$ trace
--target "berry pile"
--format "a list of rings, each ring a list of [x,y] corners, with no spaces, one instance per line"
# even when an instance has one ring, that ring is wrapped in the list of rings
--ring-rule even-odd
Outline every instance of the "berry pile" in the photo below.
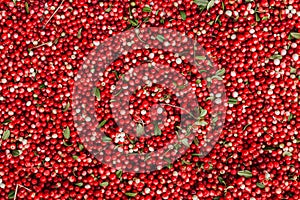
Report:
[[[39,0],[2,0],[0,6],[0,199],[60,199],[64,200],[79,199],[138,199],[142,200],[159,199],[186,199],[190,200],[205,199],[300,199],[300,103],[299,99],[300,79],[300,0],[186,0],[154,1],[138,0],[134,1],[62,0],[51,1]],[[142,30],[148,27],[153,27],[177,31],[198,43],[206,52],[205,56],[188,53],[184,55],[168,52],[163,49],[137,49],[122,55],[108,66],[93,89],[97,126],[105,135],[89,133],[89,141],[85,141],[78,133],[80,128],[73,116],[82,112],[72,105],[88,102],[87,98],[77,99],[73,95],[78,73],[85,68],[91,53],[111,37],[129,30]],[[131,69],[146,65],[153,70],[159,65],[169,65],[190,83],[189,87],[197,98],[199,107],[184,101],[182,105],[176,94],[161,84],[150,84],[136,88],[134,94],[127,95],[124,88],[139,84],[129,75]],[[152,152],[165,147],[180,152],[181,156],[173,162],[167,160],[167,165],[162,166],[149,159],[158,168],[140,173],[138,171],[145,166],[124,162],[128,170],[124,170],[120,163],[112,167],[97,157],[96,147],[88,142],[99,140],[103,143],[114,144],[117,152],[127,152],[133,155]],[[223,94],[212,96],[208,88],[221,82],[226,90],[226,111],[220,109],[218,118],[224,118],[224,124],[218,124],[218,119],[213,116],[212,106]],[[184,139],[180,134],[182,117],[181,112],[198,120],[192,128],[196,134]],[[207,145],[208,126],[213,122],[220,126],[225,125],[213,145]],[[130,118],[115,118],[111,105],[122,115],[127,104],[123,104],[113,99],[127,96]],[[194,58],[205,69],[200,71],[186,60]],[[141,71],[140,79],[146,82],[152,77],[158,76]],[[104,156],[105,161],[126,160],[113,154]],[[179,90],[185,90],[185,82],[174,80],[173,85]],[[207,77],[206,68],[215,65],[214,77]],[[175,146],[169,145],[170,140],[179,137],[182,144]],[[166,45],[167,37],[160,35],[156,42]],[[137,35],[136,40],[144,42],[145,38]],[[83,83],[81,87],[91,86],[89,81]],[[209,154],[203,156],[203,145]],[[119,80],[125,80],[123,85],[117,85]],[[102,53],[102,57],[108,57],[112,55]],[[90,117],[85,117],[84,121],[92,121]],[[134,121],[134,134],[130,129]],[[118,124],[128,124],[123,129]],[[218,92],[220,87],[210,88]],[[115,48],[114,44],[110,44],[108,48]],[[187,108],[197,108],[191,112]]]

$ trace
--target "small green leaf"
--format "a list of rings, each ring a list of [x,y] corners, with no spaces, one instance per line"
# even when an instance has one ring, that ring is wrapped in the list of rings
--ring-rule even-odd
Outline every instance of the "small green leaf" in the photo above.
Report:
[[[12,155],[16,157],[22,154],[22,151],[20,150],[13,150],[12,153]]]
[[[222,7],[223,12],[225,9],[225,5],[223,1],[222,1],[221,5]]]
[[[275,54],[269,58],[273,60],[277,59],[281,60],[282,58],[282,56],[278,54]]]
[[[5,130],[7,131],[4,131],[2,138],[2,140],[5,140],[9,138],[10,136],[10,130]]]
[[[256,22],[259,22],[261,20],[258,13],[255,13],[255,18]]]
[[[247,129],[246,128],[250,125],[252,124],[248,124],[244,126],[243,131]]]
[[[77,161],[78,157],[77,155],[73,155],[72,157],[75,161],[76,159]]]
[[[205,109],[201,109],[200,112],[200,116],[198,117],[202,118],[206,116],[207,114],[207,110]]]
[[[220,176],[219,175],[218,179],[220,183],[226,185],[226,183],[222,177]]]
[[[200,7],[207,7],[208,1],[209,0],[194,0],[194,4],[195,3]]]
[[[286,156],[291,157],[292,155],[292,153],[287,151],[283,152],[283,154],[284,158]]]
[[[181,140],[182,144],[183,144],[187,147],[190,147],[190,145],[187,138],[185,138]]]
[[[269,18],[269,16],[265,16],[261,19],[264,20],[268,20]]]
[[[82,29],[81,27],[78,31],[77,36],[77,38],[81,38],[82,34]]]
[[[101,188],[102,187],[105,187],[109,185],[109,182],[104,182],[100,183]]]
[[[107,13],[109,13],[111,11],[112,5],[111,3],[110,6],[104,11]]]
[[[83,183],[81,182],[77,183],[75,183],[76,186],[81,187],[83,186]]]
[[[66,112],[68,110],[70,106],[70,102],[69,101],[63,109],[63,112]]]
[[[83,144],[79,144],[78,147],[80,150],[81,152],[84,148],[84,145]]]
[[[193,140],[193,141],[196,146],[199,146],[199,140],[196,136]]]
[[[294,117],[293,114],[290,114],[288,118],[288,122],[290,122],[293,118]]]
[[[1,123],[4,125],[10,124],[9,123],[13,120],[10,119],[6,119]]]
[[[27,2],[25,2],[25,10],[28,15],[30,13],[29,8],[29,6]]]
[[[67,127],[63,132],[64,137],[65,139],[69,139],[70,137],[70,130],[68,126]]]
[[[101,96],[100,95],[100,89],[96,87],[94,90],[94,94],[98,101],[99,99],[100,101]]]
[[[13,0],[14,5],[16,5],[16,1],[18,0]]]
[[[161,135],[161,130],[156,122],[154,125],[154,135],[157,136]]]
[[[186,13],[184,11],[180,11],[180,15],[182,19],[182,20],[186,20]]]
[[[197,121],[196,120],[195,125],[200,126],[206,126],[208,123],[205,121]]]
[[[252,173],[250,171],[246,170],[242,171],[239,171],[238,174],[240,176],[242,176],[246,178],[251,178],[252,177]]]
[[[192,156],[196,156],[200,157],[204,155],[201,154],[193,153]]]
[[[121,169],[117,171],[116,172],[116,176],[120,179],[121,178],[123,173]]]
[[[15,191],[13,190],[9,192],[8,195],[8,199],[14,199],[15,193]]]
[[[112,140],[110,137],[106,136],[105,135],[102,139],[103,142],[111,142]]]
[[[69,144],[65,141],[63,141],[64,146],[72,146],[72,144]]]
[[[236,100],[238,99],[230,98],[228,100],[229,105],[230,104],[237,104],[238,101]]]
[[[161,42],[163,42],[165,39],[163,35],[157,35],[156,39]]]
[[[138,194],[136,193],[132,193],[128,192],[124,194],[127,196],[130,197],[134,197]]]
[[[198,60],[206,60],[206,57],[204,56],[196,56],[194,57]]]
[[[262,183],[258,182],[257,184],[256,182],[257,187],[261,188],[262,189],[266,188],[264,187],[266,186]]]
[[[47,86],[44,84],[42,84],[38,87],[41,89],[45,88]]]
[[[134,19],[135,20],[129,20],[130,24],[133,26],[138,26],[138,20]]]
[[[296,68],[290,67],[290,72],[291,74],[295,74],[297,72]]]
[[[262,149],[266,151],[272,151],[277,149],[274,147],[268,146]]]
[[[224,75],[226,71],[225,68],[221,68],[223,69],[219,69],[216,73],[217,76],[223,76]]]
[[[97,127],[97,128],[101,128],[102,127],[106,124],[107,120],[102,120],[104,121],[100,122],[98,126]]]
[[[144,126],[141,124],[137,124],[137,126],[136,131],[138,136],[140,136],[144,134],[145,130],[144,131]]]
[[[290,34],[292,38],[299,39],[300,39],[300,33],[295,32],[291,32]]]
[[[214,6],[215,1],[213,0],[209,1],[209,3],[207,5],[207,10],[208,10]]]
[[[151,12],[153,10],[148,6],[146,6],[143,8],[143,12]]]

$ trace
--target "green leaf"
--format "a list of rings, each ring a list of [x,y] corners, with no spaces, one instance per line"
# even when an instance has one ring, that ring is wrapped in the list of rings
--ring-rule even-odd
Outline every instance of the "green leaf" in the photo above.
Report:
[[[256,186],[262,189],[266,188],[264,187],[266,186],[262,183],[258,182],[257,184],[256,182]]]
[[[293,118],[294,117],[293,114],[290,114],[288,118],[288,122],[290,122]]]
[[[75,183],[76,186],[81,187],[83,186],[83,183],[81,182],[77,183]]]
[[[258,13],[255,13],[255,18],[256,22],[259,22],[261,20]]]
[[[72,146],[72,144],[69,144],[65,141],[63,141],[64,146]]]
[[[83,144],[79,144],[78,147],[80,150],[81,152],[84,148],[84,145]]]
[[[121,169],[117,171],[116,172],[116,176],[120,179],[121,178],[123,173]]]
[[[146,6],[143,8],[143,12],[151,12],[153,10],[148,6]]]
[[[198,117],[202,118],[206,116],[207,114],[207,110],[205,109],[201,109],[200,112],[200,116]]]
[[[180,11],[180,15],[182,19],[182,20],[186,20],[186,13],[184,11]]]
[[[190,145],[187,138],[185,138],[181,140],[182,144],[183,144],[187,147],[190,147]]]
[[[201,154],[193,153],[192,156],[196,156],[200,157],[204,155]]]
[[[238,99],[230,98],[228,100],[228,104],[237,104],[238,101],[236,100]]]
[[[157,136],[161,135],[161,130],[156,122],[154,125],[154,135]]]
[[[264,20],[268,20],[269,18],[269,16],[265,16],[261,19]]]
[[[100,89],[96,87],[94,90],[94,94],[98,101],[99,99],[100,101],[101,96],[100,95]]]
[[[28,15],[30,13],[29,8],[29,6],[27,2],[25,2],[25,10]]]
[[[12,153],[12,155],[16,157],[22,154],[22,151],[20,150],[13,150]]]
[[[9,138],[10,136],[10,130],[5,130],[7,131],[4,131],[2,138],[2,140],[5,140]]]
[[[8,199],[14,199],[15,193],[15,191],[13,190],[9,192],[8,195]]]
[[[238,174],[240,176],[242,176],[246,178],[251,178],[252,177],[252,173],[250,171],[246,170],[242,171],[239,171]]]
[[[133,26],[138,26],[138,20],[134,19],[135,20],[129,20],[130,24]]]
[[[262,149],[266,151],[272,151],[277,149],[274,147],[268,146]]]
[[[194,57],[198,60],[206,60],[206,57],[204,56],[196,56]]]
[[[68,110],[70,106],[70,102],[69,101],[63,109],[63,112],[66,112]]]
[[[102,137],[102,141],[105,142],[111,142],[113,140],[109,137],[107,136],[103,136],[105,137]]]
[[[163,42],[165,39],[163,35],[157,35],[156,39],[161,42]]]
[[[107,13],[109,13],[111,11],[112,5],[111,3],[110,6],[104,11]]]
[[[198,6],[204,8],[202,7],[207,7],[208,3],[208,0],[194,0],[194,4],[195,2]]]
[[[221,68],[223,69],[219,69],[216,73],[217,76],[223,76],[224,75],[226,71],[225,68]]]
[[[296,39],[300,39],[300,33],[295,32],[291,32],[290,35],[291,37]]]
[[[226,183],[222,177],[220,176],[219,175],[218,179],[220,183],[226,185]]]
[[[199,141],[197,137],[196,136],[193,140],[193,141],[196,146],[199,146]]]
[[[287,151],[283,152],[283,154],[284,158],[286,156],[291,157],[292,155],[292,153]]]
[[[75,161],[76,159],[77,161],[78,157],[77,155],[73,155],[72,157]]]
[[[18,0],[13,0],[14,5],[16,5],[16,1]]]
[[[214,6],[215,1],[213,0],[209,1],[209,3],[207,5],[207,10],[208,10]]]
[[[144,131],[144,126],[141,124],[137,124],[137,126],[136,131],[138,136],[140,136],[144,134],[145,130]]]
[[[291,74],[295,74],[297,72],[296,68],[290,67],[290,72]]]
[[[10,124],[9,123],[13,120],[10,119],[6,119],[1,123],[4,125]]]
[[[221,5],[222,7],[223,12],[225,9],[225,5],[223,1],[222,1]]]
[[[136,193],[132,193],[128,192],[124,194],[127,196],[130,197],[134,197],[138,194]]]
[[[68,126],[67,127],[63,132],[64,137],[65,139],[69,139],[70,137],[70,130]]]
[[[109,182],[104,182],[100,183],[101,188],[102,187],[105,187],[109,185]]]
[[[245,131],[248,126],[252,124],[248,124],[244,126],[243,131]]]
[[[106,124],[107,120],[102,120],[104,121],[100,122],[98,126],[97,127],[97,128],[101,128],[102,127]]]
[[[197,121],[196,120],[195,125],[200,126],[205,126],[209,124],[205,121]]]
[[[275,54],[269,58],[273,60],[275,59],[277,59],[281,60],[282,58],[282,56],[278,54]]]
[[[81,27],[78,31],[77,36],[77,38],[81,38],[82,34],[82,29]]]

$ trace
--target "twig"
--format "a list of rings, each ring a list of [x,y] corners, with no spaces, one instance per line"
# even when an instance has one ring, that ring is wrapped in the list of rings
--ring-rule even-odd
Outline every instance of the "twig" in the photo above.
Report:
[[[21,187],[27,190],[28,191],[32,192],[33,191],[28,188],[24,186],[17,184],[16,187],[14,195],[14,200],[16,200],[18,191],[18,188]]]
[[[65,0],[62,0],[60,4],[53,14],[52,15],[48,20],[43,26],[44,29],[46,26],[53,17],[57,12],[58,11]]]
[[[18,185],[19,187],[18,183],[15,190],[14,199],[15,200],[16,200],[18,189]]]

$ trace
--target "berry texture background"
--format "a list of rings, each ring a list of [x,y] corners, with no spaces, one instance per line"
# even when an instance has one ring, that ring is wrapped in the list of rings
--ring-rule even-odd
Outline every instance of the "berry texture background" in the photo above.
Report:
[[[300,0],[180,0],[158,1],[134,0],[130,1],[66,0],[49,1],[41,0],[1,0],[0,8],[0,199],[59,199],[63,200],[88,199],[138,199],[143,200],[158,199],[186,199],[190,200],[211,199],[248,199],[252,200],[269,199],[300,199],[300,193],[300,114],[299,94],[300,84]],[[72,96],[77,78],[95,49],[114,48],[118,45],[103,43],[112,37],[130,30],[144,30],[151,27],[173,30],[194,41],[203,49],[199,54],[179,48],[184,54],[165,52],[163,48],[136,49],[120,56],[111,63],[101,75],[95,87],[87,81],[82,83],[82,87],[93,87],[93,97],[98,129],[105,132],[104,136],[90,134],[87,142],[78,133],[80,128],[73,117],[82,111],[73,106],[80,101]],[[199,104],[196,110],[195,136],[191,139],[176,134],[183,127],[177,127],[182,118],[180,112],[195,117],[193,111],[185,112],[189,102],[180,106],[176,94],[158,84],[139,88],[129,98],[129,111],[132,121],[136,122],[135,133],[127,133],[115,124],[109,104],[113,105],[123,113],[122,104],[112,101],[114,96],[125,94],[115,83],[119,80],[126,80],[129,86],[137,84],[134,78],[126,78],[126,73],[136,66],[146,64],[169,65],[187,80]],[[152,152],[165,147],[174,137],[178,137],[182,143],[167,148],[178,151],[181,156],[173,162],[165,158],[166,165],[155,163],[156,170],[137,172],[145,165],[135,165],[116,155],[102,157],[107,161],[121,160],[129,170],[124,170],[120,164],[112,167],[98,159],[94,144],[88,142],[100,140],[104,143],[113,143],[118,151],[135,154]],[[173,45],[167,34],[159,34],[152,38],[142,37],[137,36],[126,43],[129,47],[137,41],[154,40],[154,44]],[[219,117],[213,115],[212,104],[222,102],[227,109],[218,109]],[[209,137],[211,123],[221,127],[217,137]],[[177,79],[173,84],[181,91],[185,83]],[[109,51],[103,51],[102,56],[110,59]],[[91,101],[82,97],[82,104]],[[183,40],[173,40],[175,46]],[[219,90],[223,85],[225,90],[223,95]],[[209,86],[216,94],[210,95]],[[196,65],[204,67],[200,72]],[[93,120],[85,115],[85,121]],[[192,58],[196,63],[187,63]],[[163,117],[156,117],[155,112]],[[121,124],[128,124],[125,119]],[[204,156],[202,148],[206,149]]]

